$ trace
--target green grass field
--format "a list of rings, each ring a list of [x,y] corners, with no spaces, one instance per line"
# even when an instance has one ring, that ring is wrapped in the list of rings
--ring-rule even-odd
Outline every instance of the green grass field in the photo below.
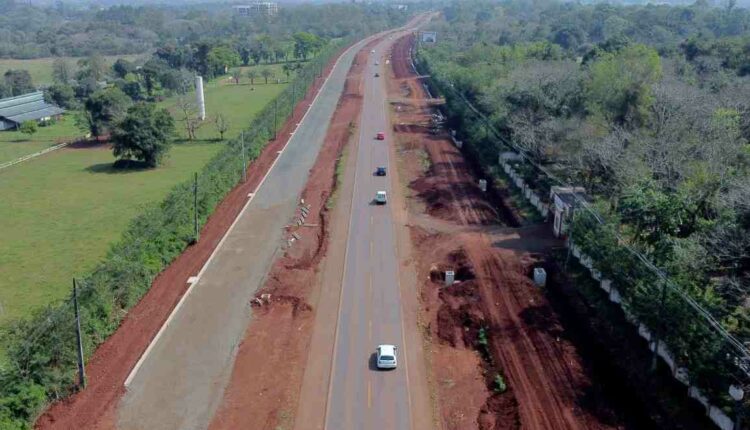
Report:
[[[0,194],[4,203],[0,206],[1,231],[0,259],[3,275],[0,281],[0,322],[26,314],[35,307],[60,299],[69,293],[71,278],[92,268],[105,254],[110,244],[115,241],[143,204],[159,201],[174,184],[187,179],[213,155],[222,148],[221,144],[176,144],[164,166],[154,170],[126,172],[112,171],[113,157],[110,150],[104,148],[90,149],[62,149],[24,164],[19,168],[10,168],[0,173]]]
[[[54,145],[68,141],[72,141],[84,134],[75,125],[75,120],[72,113],[63,115],[61,120],[51,125],[43,127],[39,127],[37,133],[30,136],[17,131],[4,131],[0,132],[0,163],[14,160],[25,155],[34,153]]]
[[[202,140],[211,140],[219,138],[219,134],[214,124],[214,119],[218,113],[223,114],[230,126],[225,136],[235,136],[248,125],[253,115],[261,109],[285,88],[286,84],[268,84],[258,83],[251,85],[247,79],[240,80],[240,84],[236,84],[229,78],[224,77],[204,84],[204,91],[206,107],[206,120],[197,131],[196,138]],[[187,136],[184,123],[180,121],[180,112],[176,106],[179,97],[175,96],[162,101],[159,105],[168,109],[175,118],[178,135],[184,140]],[[192,92],[184,96],[191,101],[195,101],[195,94]]]
[[[110,167],[114,159],[110,150],[99,148],[76,149],[66,148],[0,171],[0,217],[3,221],[0,225],[0,326],[10,319],[28,314],[33,310],[69,295],[71,278],[92,269],[104,256],[111,243],[119,238],[124,229],[143,204],[160,201],[172,186],[187,179],[223,147],[209,118],[221,111],[232,125],[226,137],[234,137],[268,101],[284,89],[284,84],[256,84],[253,92],[250,85],[233,85],[220,80],[206,83],[207,122],[198,132],[199,142],[174,144],[164,166],[150,171],[113,172]],[[0,143],[0,153],[10,153],[10,142]],[[174,106],[176,98],[163,101],[162,106]],[[184,137],[183,125],[177,121],[178,132]]]
[[[54,57],[24,60],[10,59],[0,59],[0,75],[4,74],[9,69],[23,69],[28,70],[32,78],[32,82],[36,86],[53,84],[52,71],[52,65],[55,59]],[[122,55],[118,56],[108,56],[104,57],[109,64],[113,64],[118,58],[123,58],[132,61],[144,57],[141,55]],[[72,57],[63,57],[75,70],[77,67],[77,62],[80,58]]]

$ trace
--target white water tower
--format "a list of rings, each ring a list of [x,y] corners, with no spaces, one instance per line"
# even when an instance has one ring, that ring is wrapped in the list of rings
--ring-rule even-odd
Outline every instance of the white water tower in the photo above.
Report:
[[[198,116],[201,121],[205,120],[206,116],[205,103],[204,99],[203,82],[201,76],[196,76],[195,79],[196,101],[199,111]]]

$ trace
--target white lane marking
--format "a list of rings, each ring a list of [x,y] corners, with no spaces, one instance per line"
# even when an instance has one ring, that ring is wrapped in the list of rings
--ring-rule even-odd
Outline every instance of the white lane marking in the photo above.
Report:
[[[127,389],[145,360],[162,335],[195,287],[209,265],[222,246],[224,242],[246,210],[249,206],[258,191],[264,183],[290,142],[291,142],[291,137],[279,152],[269,169],[263,177],[253,193],[249,194],[249,199],[243,207],[209,257],[196,277],[196,281],[190,285],[157,333],[132,369],[125,381],[124,385]],[[324,87],[328,86],[329,80],[342,58],[353,48],[364,41],[361,41],[345,50],[336,60],[330,72],[316,94],[310,106],[315,104]],[[304,122],[311,109],[308,108],[300,121],[297,125]]]

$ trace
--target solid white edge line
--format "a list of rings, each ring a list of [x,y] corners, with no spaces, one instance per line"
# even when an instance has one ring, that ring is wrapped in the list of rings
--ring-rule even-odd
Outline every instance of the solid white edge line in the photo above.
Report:
[[[182,296],[179,301],[139,359],[134,366],[123,384],[127,389],[152,350],[183,304],[192,291],[194,287],[200,283],[200,279],[215,256],[222,246],[224,242],[246,210],[282,155],[283,152],[291,141],[291,137],[278,154],[274,161],[248,200],[230,226],[205,263],[196,277],[197,279]],[[340,61],[348,52],[356,46],[368,40],[364,39],[352,45],[339,55],[325,80],[317,92],[313,100],[308,107],[298,125],[304,122],[313,105],[316,103],[319,96],[328,84],[329,80]]]

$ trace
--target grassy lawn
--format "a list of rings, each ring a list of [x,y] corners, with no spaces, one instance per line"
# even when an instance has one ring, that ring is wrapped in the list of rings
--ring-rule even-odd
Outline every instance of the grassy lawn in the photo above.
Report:
[[[53,83],[52,72],[52,65],[55,59],[51,56],[46,58],[32,59],[27,60],[7,59],[0,59],[0,75],[4,74],[9,69],[23,69],[28,70],[32,78],[32,81],[35,86],[44,85],[48,85]],[[122,55],[118,56],[108,56],[104,57],[109,64],[113,64],[118,58],[123,58],[132,61],[144,57],[140,55]],[[77,61],[81,58],[73,57],[63,57],[75,70],[77,67]]]
[[[235,136],[248,125],[251,118],[286,87],[286,84],[264,83],[264,79],[255,80],[255,85],[250,85],[249,79],[243,77],[237,85],[231,78],[226,76],[203,84],[206,107],[206,120],[197,131],[196,138],[202,140],[211,140],[218,139],[219,135],[213,122],[215,117],[219,113],[223,114],[229,124],[229,130],[224,137],[231,137]],[[167,108],[173,115],[176,121],[177,131],[181,139],[186,139],[187,133],[180,119],[180,113],[177,107],[178,96],[174,96],[160,102],[160,106]],[[195,101],[195,93],[191,92],[185,96],[191,101]],[[282,74],[278,73],[279,78],[286,78]]]
[[[72,276],[84,274],[101,260],[112,242],[118,239],[124,229],[143,204],[160,201],[173,185],[187,179],[224,146],[217,142],[218,133],[210,119],[219,112],[224,114],[231,126],[225,137],[231,138],[239,134],[239,130],[247,125],[255,114],[284,88],[284,84],[257,84],[252,86],[244,82],[238,85],[216,80],[205,85],[208,121],[198,131],[198,141],[191,143],[178,143],[173,146],[165,165],[154,170],[123,172],[113,172],[110,167],[114,159],[110,150],[99,148],[74,149],[66,148],[0,171],[0,238],[0,269],[0,326],[10,319],[25,315],[34,309],[68,296]],[[0,144],[0,155],[11,152],[11,141]],[[160,104],[173,110],[177,99],[171,97]],[[177,121],[179,141],[186,135],[181,123]],[[12,140],[12,136],[0,134],[3,139]],[[65,125],[72,124],[72,117]]]
[[[36,307],[61,299],[69,293],[71,278],[92,268],[105,254],[110,244],[115,241],[143,204],[160,201],[168,190],[178,182],[186,180],[220,149],[222,144],[175,144],[165,165],[157,169],[144,171],[120,172],[110,170],[113,158],[110,150],[102,148],[90,149],[63,149],[26,163],[20,168],[10,168],[0,172],[0,194],[4,203],[0,206],[0,237],[0,265],[3,275],[0,279],[0,324],[10,318],[24,315]]]
[[[0,163],[14,160],[25,155],[34,153],[57,144],[72,140],[84,134],[75,126],[74,114],[70,113],[64,115],[61,120],[51,125],[43,127],[38,127],[38,131],[34,135],[30,136],[17,131],[4,131],[0,132]]]

